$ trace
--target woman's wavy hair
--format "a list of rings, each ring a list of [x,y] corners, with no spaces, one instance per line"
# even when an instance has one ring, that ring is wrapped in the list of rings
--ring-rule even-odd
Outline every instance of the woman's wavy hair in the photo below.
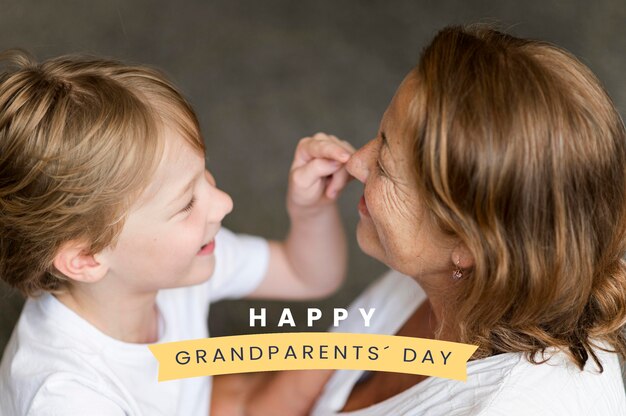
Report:
[[[63,56],[38,63],[26,51],[9,50],[0,54],[0,164],[0,277],[25,295],[32,296],[44,291],[60,291],[66,284],[66,278],[53,267],[53,258],[64,242],[75,240],[89,242],[91,255],[109,246],[114,246],[130,207],[150,181],[164,148],[163,125],[169,125],[180,133],[191,146],[204,156],[204,144],[199,131],[198,121],[190,105],[161,72],[145,66],[127,65],[117,61],[84,56]]]
[[[438,227],[460,239],[471,252],[476,263],[458,283],[458,297],[454,315],[461,341],[479,345],[474,359],[505,352],[526,352],[530,361],[537,363],[536,353],[544,354],[547,347],[562,348],[582,370],[590,355],[602,371],[602,367],[592,349],[602,343],[626,358],[626,341],[622,331],[626,321],[626,267],[623,258],[626,248],[626,135],[623,121],[603,87],[590,70],[571,54],[549,43],[517,38],[485,26],[444,28],[424,50],[414,73],[419,86],[410,108],[414,163],[420,193]]]

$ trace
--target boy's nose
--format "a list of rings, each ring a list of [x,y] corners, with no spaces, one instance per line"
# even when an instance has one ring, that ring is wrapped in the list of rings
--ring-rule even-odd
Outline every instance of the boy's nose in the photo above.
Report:
[[[210,222],[219,222],[233,210],[233,202],[231,196],[217,187],[215,180],[208,170],[205,170],[205,175],[208,181],[211,185],[212,190],[210,198],[211,209],[210,209],[207,220]]]
[[[218,188],[216,188],[218,192],[220,195],[221,204],[221,208],[223,212],[222,218],[229,214],[233,209],[233,201],[229,194],[225,192]]]
[[[207,214],[207,222],[214,223],[221,222],[225,216],[231,212],[233,208],[233,203],[232,199],[230,195],[216,187],[214,187],[211,193],[209,202],[210,206],[209,212]]]

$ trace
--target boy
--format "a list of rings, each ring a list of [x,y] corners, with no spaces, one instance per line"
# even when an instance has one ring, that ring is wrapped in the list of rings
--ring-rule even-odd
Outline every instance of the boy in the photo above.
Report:
[[[222,219],[233,209],[230,197],[216,187],[213,177],[205,170],[204,147],[194,111],[163,75],[152,69],[107,60],[66,56],[38,64],[22,51],[6,51],[0,60],[17,68],[2,73],[0,84],[0,277],[29,297],[4,354],[0,368],[0,415],[34,415],[205,415],[209,413],[210,376],[157,383],[157,363],[145,344],[207,337],[206,320],[210,303],[222,298],[250,297],[300,299],[325,296],[337,288],[345,275],[346,255],[345,239],[334,200],[349,178],[343,166],[354,149],[334,137],[318,134],[299,143],[290,173],[287,206],[291,221],[290,233],[284,242],[269,242],[257,237],[238,235],[219,227]]]

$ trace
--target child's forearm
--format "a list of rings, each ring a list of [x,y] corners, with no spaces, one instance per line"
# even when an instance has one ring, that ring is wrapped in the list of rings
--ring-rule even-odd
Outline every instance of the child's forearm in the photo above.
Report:
[[[345,235],[335,200],[351,178],[344,167],[354,150],[347,142],[343,142],[333,136],[318,133],[314,136],[302,139],[297,147],[289,176],[289,185],[287,197],[287,207],[291,222],[291,227],[287,238],[283,242],[270,241],[270,257],[265,278],[249,297],[263,298],[306,299],[327,296],[340,286],[346,274],[347,252]]]
[[[317,289],[320,296],[328,295],[337,289],[344,280],[347,266],[347,249],[345,233],[336,203],[331,203],[320,207],[303,208],[288,205],[288,209],[291,220],[291,228],[285,243],[285,250],[290,264],[300,280],[312,289]]]

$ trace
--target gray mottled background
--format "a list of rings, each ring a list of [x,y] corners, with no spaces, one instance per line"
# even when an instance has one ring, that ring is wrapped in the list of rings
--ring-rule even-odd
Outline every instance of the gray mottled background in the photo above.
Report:
[[[221,187],[232,195],[236,207],[224,224],[236,231],[278,238],[285,235],[288,225],[284,204],[288,169],[297,140],[318,131],[332,132],[359,147],[375,135],[379,119],[403,76],[417,61],[419,52],[437,30],[450,23],[497,22],[514,34],[547,40],[567,48],[586,62],[604,83],[623,115],[626,108],[625,76],[626,70],[626,4],[624,0],[576,1],[543,0],[437,1],[298,1],[276,0],[254,1],[83,1],[5,1],[0,1],[0,49],[18,46],[28,49],[40,58],[73,52],[86,52],[154,65],[167,72],[197,109],[208,148],[209,166]],[[362,188],[353,182],[340,201],[350,242],[350,279],[337,294],[324,302],[307,302],[291,305],[298,320],[306,307],[330,308],[344,306],[385,268],[360,253],[353,236],[357,218],[356,206]],[[249,332],[247,325],[248,306],[268,306],[270,330],[276,330],[277,317],[286,303],[223,302],[212,307],[211,328],[213,336]],[[22,300],[0,283],[0,352],[4,348],[21,308]],[[328,326],[330,315],[320,322],[318,329]]]

